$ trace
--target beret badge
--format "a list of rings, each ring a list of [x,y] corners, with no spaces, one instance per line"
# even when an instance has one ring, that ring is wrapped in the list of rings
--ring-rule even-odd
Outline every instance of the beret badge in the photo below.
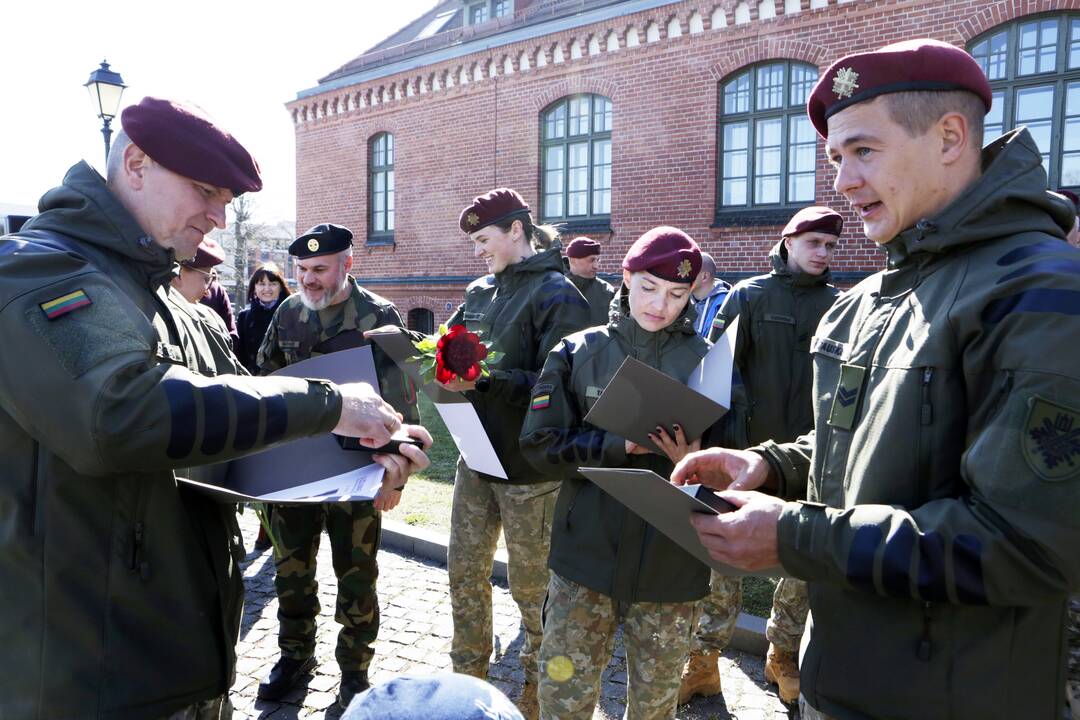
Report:
[[[840,98],[850,97],[859,86],[857,82],[859,75],[855,70],[849,67],[839,69],[834,77],[833,86],[833,92]]]
[[[679,278],[685,278],[689,277],[692,271],[692,264],[688,259],[684,259],[679,264],[677,268],[677,274]]]
[[[466,219],[468,224],[471,226],[476,226],[479,222],[479,217],[476,213],[472,212],[473,213],[469,213]]]
[[[314,238],[310,238],[307,243],[307,247],[310,252],[314,252],[318,251],[319,247],[319,241]]]

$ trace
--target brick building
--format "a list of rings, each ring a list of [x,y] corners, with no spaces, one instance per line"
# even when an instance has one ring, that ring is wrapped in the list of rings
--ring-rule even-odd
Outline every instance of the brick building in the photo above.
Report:
[[[659,223],[683,227],[717,258],[721,276],[732,281],[766,269],[765,255],[794,210],[813,203],[843,209],[848,221],[833,273],[846,285],[881,267],[884,254],[861,236],[861,227],[832,188],[833,173],[805,116],[804,100],[820,72],[841,55],[923,35],[963,46],[980,61],[995,87],[995,105],[987,120],[987,137],[1026,123],[1044,152],[1052,187],[1080,186],[1080,11],[1079,0],[598,0],[440,0],[431,10],[379,45],[328,75],[287,105],[296,127],[298,228],[329,220],[350,226],[357,235],[355,273],[363,284],[396,302],[412,327],[430,327],[461,301],[465,285],[485,271],[457,226],[458,211],[475,195],[495,186],[513,186],[526,197],[541,221],[565,224],[564,235],[587,234],[605,243],[604,271],[615,272],[628,245],[643,231]]]

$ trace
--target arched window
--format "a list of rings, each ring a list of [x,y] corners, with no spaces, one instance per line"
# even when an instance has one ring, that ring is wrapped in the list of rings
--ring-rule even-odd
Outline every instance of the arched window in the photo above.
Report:
[[[390,133],[380,133],[372,138],[369,147],[369,161],[370,217],[368,243],[393,242],[394,226],[394,138]]]
[[[985,120],[985,140],[990,141],[1002,133],[1025,124],[1039,147],[1051,188],[1080,186],[1080,14],[1070,14],[1024,18],[986,33],[970,44],[968,49],[989,79],[993,93],[993,105]]]
[[[611,133],[613,111],[610,99],[599,95],[583,94],[563,98],[547,108],[541,115],[542,216],[545,221],[567,221],[609,218],[611,210],[611,179],[612,157]]]
[[[420,332],[424,334],[429,335],[434,332],[434,316],[432,311],[425,308],[418,308],[408,310],[407,317],[407,323],[408,329]]]
[[[741,70],[722,81],[719,97],[718,214],[744,208],[771,206],[781,208],[812,203],[815,196],[816,136],[805,109],[807,98],[818,78],[818,69],[805,63],[782,61],[761,64]]]

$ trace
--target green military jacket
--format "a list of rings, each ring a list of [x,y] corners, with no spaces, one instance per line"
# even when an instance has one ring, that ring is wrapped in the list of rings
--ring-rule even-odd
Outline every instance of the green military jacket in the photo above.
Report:
[[[590,316],[590,326],[604,326],[608,324],[610,304],[615,293],[614,288],[607,282],[600,278],[584,278],[567,272],[567,277],[579,291],[589,304]]]
[[[403,415],[405,423],[418,424],[420,420],[415,389],[413,385],[387,354],[363,337],[363,332],[387,325],[405,327],[401,317],[393,303],[359,286],[353,276],[347,276],[350,292],[346,300],[315,312],[304,306],[299,292],[284,298],[275,312],[259,350],[257,362],[262,373],[267,374],[291,364],[313,357],[337,351],[366,346],[371,346],[381,396]]]
[[[708,593],[709,571],[704,565],[578,472],[580,466],[647,468],[667,478],[675,467],[665,455],[628,455],[625,451],[625,439],[586,423],[583,419],[625,359],[630,356],[685,383],[708,350],[708,343],[693,331],[694,310],[689,306],[671,326],[658,332],[645,331],[631,318],[622,297],[620,311],[613,310],[609,325],[569,335],[550,353],[533,391],[534,401],[521,431],[521,451],[537,472],[547,477],[563,480],[553,520],[549,565],[558,575],[624,602],[680,602],[696,600]]]
[[[83,162],[70,169],[62,185],[42,197],[40,211],[17,235],[0,238],[0,328],[8,350],[0,356],[0,456],[5,472],[0,488],[0,634],[0,718],[141,718],[166,716],[187,705],[224,694],[232,684],[242,599],[239,536],[232,507],[176,485],[173,469],[234,458],[282,441],[331,430],[340,415],[341,397],[332,385],[296,379],[206,378],[212,364],[188,321],[170,310],[167,288],[177,268],[173,258],[140,228],[93,169]]]
[[[812,368],[810,342],[819,321],[840,293],[829,283],[829,271],[816,276],[789,270],[786,247],[781,239],[770,253],[771,273],[742,280],[729,292],[714,322],[710,337],[714,343],[736,317],[740,318],[735,353],[735,363],[743,388],[733,394],[733,407],[723,421],[736,441],[735,447],[744,448],[770,439],[779,442],[791,441],[813,428]]]
[[[183,322],[190,322],[196,332],[191,335],[200,346],[198,356],[205,367],[201,374],[214,375],[224,375],[228,374],[251,375],[240,363],[231,346],[231,337],[224,322],[214,309],[201,303],[189,303],[176,289],[169,289],[170,308],[173,312],[174,316],[184,318]]]
[[[1060,717],[1066,665],[1064,652],[1067,593],[1080,585],[1080,373],[1074,355],[1080,335],[1080,253],[1061,240],[1073,221],[1071,205],[1048,192],[1038,147],[1023,128],[999,138],[984,150],[982,177],[936,216],[923,219],[888,243],[888,267],[841,296],[822,320],[813,341],[815,431],[792,444],[760,446],[781,479],[781,493],[813,501],[785,505],[778,527],[780,561],[790,574],[809,581],[811,613],[801,659],[801,690],[813,707],[838,718],[1000,719]]]
[[[520,484],[540,481],[535,472],[521,456],[518,440],[533,386],[547,354],[564,336],[589,326],[589,306],[580,293],[561,272],[560,247],[554,247],[540,252],[495,274],[481,277],[467,287],[465,301],[447,322],[448,326],[463,324],[472,332],[482,332],[482,340],[494,350],[505,353],[499,362],[491,365],[491,376],[478,382],[476,390],[465,393],[473,405],[508,475],[508,480],[481,474],[487,481]]]

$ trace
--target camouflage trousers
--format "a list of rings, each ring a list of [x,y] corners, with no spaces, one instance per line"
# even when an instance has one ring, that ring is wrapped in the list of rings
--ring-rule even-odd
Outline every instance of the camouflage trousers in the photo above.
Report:
[[[793,578],[781,578],[776,586],[773,597],[772,611],[767,623],[766,634],[768,641],[780,649],[797,655],[809,609],[807,584],[803,581]]]
[[[233,707],[227,695],[196,703],[173,713],[160,720],[231,720],[233,713]]]
[[[699,612],[692,649],[697,652],[714,652],[724,650],[730,642],[734,632],[742,601],[741,578],[722,575],[713,570],[710,580],[710,594],[699,603]],[[767,626],[768,641],[785,651],[798,652],[808,610],[808,597],[806,585],[803,581],[782,577],[774,591],[772,610]]]
[[[333,565],[338,584],[335,619],[341,625],[335,655],[342,671],[367,670],[373,656],[372,645],[376,639],[379,626],[379,611],[376,587],[378,572],[376,557],[380,539],[381,519],[371,501],[314,505],[279,505],[274,508],[271,525],[281,553],[275,550],[276,577],[275,587],[279,603],[279,644],[283,656],[300,659],[310,657],[314,652],[316,641],[316,619],[320,610],[316,572],[316,559],[323,527],[327,530],[331,543]]]
[[[681,669],[689,649],[696,603],[618,602],[606,595],[572,582],[552,572],[544,612],[544,635],[540,653],[541,674],[538,693],[541,718],[545,720],[590,720],[599,699],[602,672],[610,660],[617,627],[622,621],[627,668],[627,687],[626,720],[675,720]]]
[[[815,709],[807,703],[804,697],[800,694],[798,703],[800,714],[800,720],[834,720],[832,716],[827,715]]]
[[[547,564],[550,542],[550,528],[559,482],[544,482],[518,485],[491,483],[481,478],[459,459],[456,472],[448,552],[448,574],[454,630],[450,653],[454,672],[486,678],[493,645],[491,572],[500,529],[504,533],[508,558],[508,577],[511,594],[520,611],[525,634],[519,657],[527,680],[535,681],[537,656],[541,639],[541,612],[549,574]]]

